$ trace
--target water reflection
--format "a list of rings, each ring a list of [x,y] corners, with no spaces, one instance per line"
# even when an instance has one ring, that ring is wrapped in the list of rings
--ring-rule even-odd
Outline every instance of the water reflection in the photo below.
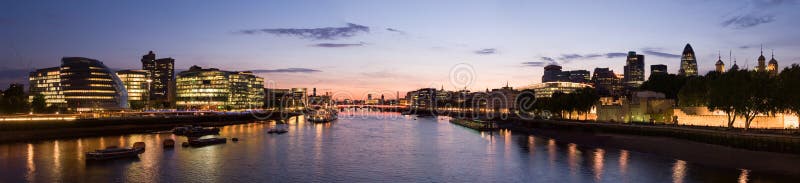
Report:
[[[684,179],[686,175],[687,168],[686,166],[686,162],[682,160],[676,160],[674,164],[673,165],[672,172],[673,172],[672,176],[673,180],[673,183],[683,183]]]
[[[285,182],[290,181],[307,182],[540,182],[703,182],[724,180],[741,182],[780,181],[788,178],[767,176],[744,169],[717,169],[695,166],[689,162],[628,151],[587,146],[503,130],[491,132],[479,132],[449,124],[445,118],[421,118],[401,117],[390,119],[391,113],[368,113],[375,118],[344,118],[331,123],[307,123],[302,117],[292,118],[283,123],[270,121],[222,127],[220,137],[239,137],[241,141],[198,148],[183,148],[165,149],[161,147],[164,139],[174,139],[179,144],[186,141],[185,137],[174,136],[170,133],[142,134],[59,140],[20,144],[1,144],[0,163],[4,177],[1,182]],[[87,164],[83,153],[111,145],[128,146],[137,141],[144,141],[148,148],[138,159],[122,160]],[[281,135],[267,134],[266,130],[277,125],[285,125],[291,132]]]
[[[593,171],[595,175],[595,181],[598,182],[603,179],[602,178],[605,152],[603,149],[596,148],[594,152],[593,161]]]

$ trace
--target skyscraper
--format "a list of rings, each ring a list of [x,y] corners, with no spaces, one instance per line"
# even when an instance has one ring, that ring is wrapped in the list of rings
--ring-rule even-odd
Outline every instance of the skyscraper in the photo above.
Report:
[[[542,77],[542,82],[551,82],[560,81],[563,79],[562,72],[562,67],[557,65],[549,65],[545,67],[544,68],[544,73]]]
[[[698,74],[696,57],[692,47],[691,46],[691,45],[687,43],[683,51],[681,58],[681,63],[679,71],[679,75],[684,76],[697,76]]]
[[[657,65],[651,65],[651,75],[664,74],[668,74],[667,67],[667,65],[659,64],[655,64]]]
[[[624,78],[626,86],[635,88],[640,86],[645,80],[645,71],[644,66],[645,60],[644,55],[640,55],[633,51],[630,51],[627,57],[626,64],[624,67]]]
[[[595,68],[593,73],[592,82],[594,86],[598,92],[601,96],[613,96],[621,94],[622,87],[621,80],[613,71],[608,68]]]
[[[151,51],[149,53],[143,56],[141,60],[142,64],[142,69],[149,71],[151,80],[150,93],[150,99],[164,106],[170,106],[172,101],[174,100],[175,90],[174,60],[171,58],[166,58],[156,59],[156,55]]]

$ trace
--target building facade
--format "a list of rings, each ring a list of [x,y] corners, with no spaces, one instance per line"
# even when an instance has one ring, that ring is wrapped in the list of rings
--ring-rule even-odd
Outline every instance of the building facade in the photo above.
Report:
[[[37,95],[41,95],[44,97],[45,101],[47,107],[53,107],[59,109],[65,109],[67,105],[61,85],[61,81],[60,72],[61,67],[53,67],[49,68],[41,69],[34,71],[29,74],[29,92],[31,93],[29,96],[29,102],[32,102],[34,97]]]
[[[592,78],[592,83],[598,92],[599,95],[604,96],[616,96],[621,95],[623,90],[622,79],[615,74],[614,71],[607,68],[595,68]]]
[[[644,70],[645,60],[644,55],[640,55],[633,51],[629,51],[626,61],[626,65],[624,67],[624,79],[626,87],[637,88],[645,81],[645,68]]]
[[[63,57],[61,67],[40,69],[30,73],[29,81],[31,85],[30,91],[32,96],[39,95],[44,95],[47,106],[55,106],[63,110],[74,112],[84,112],[124,110],[128,108],[128,97],[124,86],[120,79],[107,67],[100,61],[88,58],[78,57]]]
[[[122,82],[128,94],[128,98],[129,104],[131,109],[145,109],[149,108],[148,104],[149,100],[149,88],[151,85],[151,81],[149,71],[145,70],[122,70],[115,72]]]
[[[668,74],[667,67],[667,65],[659,64],[655,64],[657,65],[651,65],[650,70],[651,68],[651,75],[664,75]]]
[[[681,58],[681,62],[679,71],[679,75],[684,76],[698,76],[697,62],[695,54],[691,45],[687,43],[682,53]]]
[[[252,72],[235,72],[223,71],[214,68],[204,69],[197,66],[193,66],[189,70],[179,73],[176,80],[177,92],[176,106],[180,109],[228,110],[260,108],[264,106],[264,99],[263,78],[253,75]]]
[[[175,82],[174,63],[174,59],[170,58],[166,58],[156,59],[156,55],[151,51],[142,57],[141,61],[143,70],[147,70],[150,74],[150,78],[152,81],[150,88],[150,98],[155,104],[166,107],[171,106],[175,96]]]
[[[527,89],[531,89],[535,91],[535,98],[550,98],[553,94],[557,92],[564,93],[571,93],[579,89],[582,89],[588,87],[593,87],[590,85],[582,83],[564,82],[546,82],[544,83],[539,83],[528,86],[522,88],[523,90]]]
[[[589,83],[591,76],[590,72],[586,70],[582,70],[562,71],[562,67],[557,65],[549,65],[544,68],[544,73],[542,77],[542,82],[568,82],[585,83]]]

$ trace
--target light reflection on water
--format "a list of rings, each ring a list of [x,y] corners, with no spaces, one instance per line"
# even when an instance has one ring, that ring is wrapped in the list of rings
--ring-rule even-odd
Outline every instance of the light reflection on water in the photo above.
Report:
[[[418,118],[389,113],[369,112],[367,117],[344,118],[332,123],[308,123],[301,117],[285,120],[286,124],[278,124],[274,121],[227,126],[221,129],[221,137],[238,137],[241,141],[198,148],[184,148],[179,145],[187,139],[169,133],[124,135],[9,144],[0,144],[0,169],[4,175],[2,182],[278,182],[285,181],[312,182],[384,182],[391,181],[414,182],[648,182],[733,182],[782,181],[787,178],[766,176],[743,169],[718,169],[693,164],[685,161],[617,149],[586,146],[502,130],[491,132],[479,132],[448,123],[448,118]],[[84,153],[112,145],[128,147],[139,141],[147,143],[147,150],[136,159],[91,163],[85,162]],[[280,135],[267,134],[265,130],[279,125],[289,128],[289,133]],[[160,148],[164,139],[175,139],[178,146],[173,149]]]

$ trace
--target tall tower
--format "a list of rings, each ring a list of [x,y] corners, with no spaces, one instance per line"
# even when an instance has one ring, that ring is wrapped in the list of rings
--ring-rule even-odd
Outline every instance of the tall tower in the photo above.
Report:
[[[721,54],[718,53],[718,60],[715,65],[715,71],[718,73],[724,73],[725,71],[725,67],[724,63],[721,59]]]
[[[761,47],[761,53],[759,57],[758,58],[758,64],[756,68],[756,71],[766,71],[766,60],[763,54],[763,44]]]
[[[683,51],[681,58],[681,63],[679,71],[679,75],[686,76],[697,76],[698,74],[697,67],[697,63],[696,59],[695,54],[690,44],[687,43]]]
[[[150,100],[154,100],[160,103],[151,103],[154,104],[159,104],[163,106],[171,106],[171,101],[173,101],[175,96],[175,86],[174,63],[174,59],[170,58],[166,58],[156,59],[156,55],[150,50],[146,55],[142,56],[141,63],[142,61],[142,69],[150,72],[150,82],[148,87],[150,88]]]
[[[625,84],[630,87],[634,87],[634,88],[639,86],[643,83],[645,79],[645,75],[644,62],[645,62],[644,55],[640,55],[633,51],[630,51],[627,57],[626,64],[624,67],[624,76]]]
[[[773,76],[773,77],[778,75],[778,64],[775,58],[774,57],[774,49],[772,52],[772,57],[767,66],[767,73],[768,71],[770,75]]]

